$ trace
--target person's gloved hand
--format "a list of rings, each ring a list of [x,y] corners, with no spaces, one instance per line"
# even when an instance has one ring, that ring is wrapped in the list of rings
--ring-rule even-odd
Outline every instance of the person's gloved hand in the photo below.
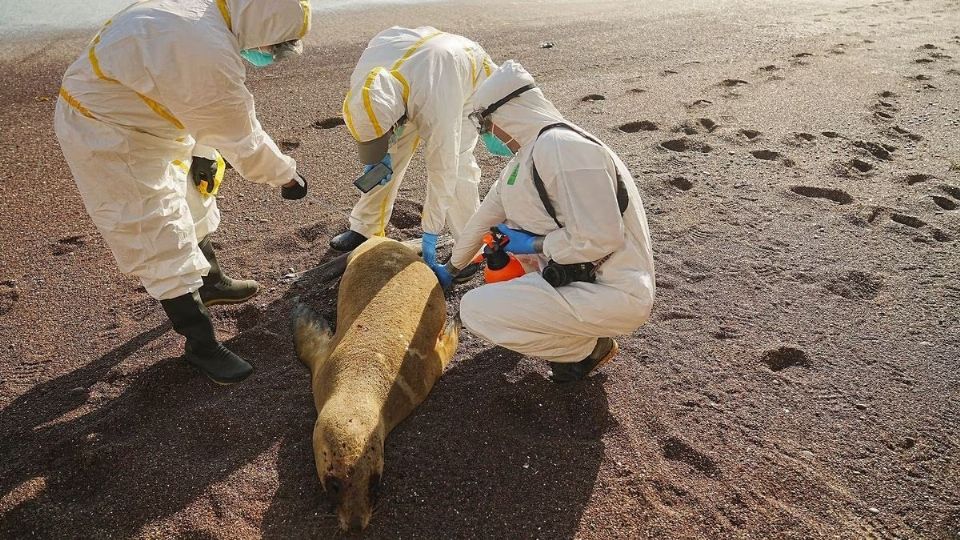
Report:
[[[436,234],[428,233],[424,233],[422,239],[422,258],[431,268],[437,264],[436,255],[437,243],[438,237]]]
[[[429,262],[428,265],[437,277],[444,291],[449,290],[452,286],[455,278],[455,274],[448,266],[450,265],[442,265],[435,262],[431,264]]]
[[[542,237],[521,230],[511,229],[502,223],[497,226],[498,230],[508,238],[508,242],[503,249],[509,253],[518,254],[534,254],[539,253],[542,248]]]
[[[385,164],[391,172],[390,172],[381,180],[380,185],[382,186],[387,184],[392,178],[393,173],[392,160],[390,153],[387,153],[381,161],[381,163]],[[362,174],[365,174],[378,165],[376,164],[364,166]]]
[[[191,165],[189,171],[189,175],[193,182],[199,188],[202,182],[207,182],[208,195],[214,186],[214,180],[217,170],[217,163],[213,160],[198,156],[192,156]]]
[[[307,193],[307,182],[298,172],[292,180],[281,188],[281,195],[284,199],[295,200],[303,198]]]

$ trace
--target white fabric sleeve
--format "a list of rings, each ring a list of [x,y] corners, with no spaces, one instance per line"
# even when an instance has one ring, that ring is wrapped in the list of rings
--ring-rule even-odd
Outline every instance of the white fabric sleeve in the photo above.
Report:
[[[496,181],[491,188],[477,211],[470,219],[465,226],[453,248],[450,262],[456,268],[461,270],[469,264],[482,247],[483,238],[490,228],[504,222],[506,218],[505,211],[501,202],[500,181]],[[507,170],[514,165],[512,161]]]
[[[447,211],[453,202],[459,171],[459,161],[461,132],[463,120],[464,98],[459,74],[452,62],[439,62],[435,67],[435,78],[431,81],[430,98],[418,115],[417,127],[424,141],[424,152],[427,174],[426,194],[422,218],[422,228],[424,233],[440,234],[444,230]]]
[[[534,160],[563,226],[545,235],[543,246],[543,254],[561,265],[596,261],[626,246],[625,231],[616,196],[616,168],[606,149],[585,140],[569,140],[573,134],[567,133],[556,137],[544,136],[538,141],[533,153]]]
[[[156,81],[163,103],[194,137],[198,145],[216,148],[241,176],[250,181],[277,186],[288,183],[296,173],[296,161],[283,154],[273,140],[262,128],[256,116],[253,96],[244,85],[245,73],[242,60],[232,52],[212,56],[217,60],[206,65],[191,65],[189,74]]]

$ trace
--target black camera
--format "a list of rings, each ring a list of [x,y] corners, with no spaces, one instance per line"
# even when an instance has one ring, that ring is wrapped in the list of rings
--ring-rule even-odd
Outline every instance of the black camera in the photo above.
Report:
[[[568,285],[574,282],[583,282],[594,283],[596,279],[597,264],[592,263],[560,264],[550,260],[542,272],[542,277],[552,286],[556,288]]]

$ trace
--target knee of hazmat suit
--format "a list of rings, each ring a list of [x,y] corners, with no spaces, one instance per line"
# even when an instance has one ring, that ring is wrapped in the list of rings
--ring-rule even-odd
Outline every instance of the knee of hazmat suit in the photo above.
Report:
[[[538,87],[533,77],[516,62],[507,61],[477,89],[473,102],[480,113],[497,104],[487,120],[519,143],[520,147],[489,191],[480,208],[470,221],[454,247],[451,263],[456,268],[466,267],[481,245],[483,235],[492,227],[502,223],[543,237],[543,252],[540,257],[541,268],[550,260],[563,264],[599,262],[596,283],[575,283],[576,288],[613,287],[636,300],[630,307],[610,305],[605,313],[612,325],[622,329],[641,326],[649,317],[655,292],[654,264],[648,226],[641,198],[629,170],[616,153],[580,128],[566,121]],[[555,211],[556,221],[547,211],[533,180],[534,163],[543,183],[547,197]],[[629,199],[626,210],[621,214],[618,196],[618,179],[623,183]],[[586,316],[597,307],[572,307],[575,312]],[[565,286],[558,290],[566,302],[576,302],[574,295],[565,294]],[[563,128],[543,129],[559,123],[566,124]],[[543,306],[545,313],[559,307]],[[602,297],[580,295],[575,298]]]
[[[366,164],[376,164],[389,151],[392,131],[402,119],[410,122],[423,142],[428,179],[427,193],[422,220],[424,233],[442,233],[448,209],[455,204],[455,187],[460,175],[461,131],[466,120],[464,112],[476,88],[496,67],[480,46],[469,39],[428,27],[413,29],[394,27],[381,32],[371,40],[356,66],[343,105],[344,117],[351,134],[358,144],[360,161]],[[395,163],[403,160],[394,156]]]
[[[244,85],[246,73],[240,51],[301,39],[310,29],[311,16],[309,0],[145,0],[131,5],[107,22],[65,74],[60,92],[55,125],[58,138],[90,214],[121,263],[121,271],[139,276],[152,296],[164,299],[191,291],[208,267],[197,247],[183,193],[177,194],[180,171],[188,169],[195,144],[215,148],[245,179],[279,187],[296,176],[296,161],[284,155],[262,128],[256,116],[253,96]],[[167,285],[153,287],[150,281],[161,280]]]

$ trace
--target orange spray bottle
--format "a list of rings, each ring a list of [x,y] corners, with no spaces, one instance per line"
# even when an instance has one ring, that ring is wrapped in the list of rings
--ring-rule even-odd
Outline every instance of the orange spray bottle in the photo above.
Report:
[[[486,261],[484,272],[485,283],[494,283],[507,281],[524,275],[525,271],[519,260],[513,255],[503,249],[510,240],[494,226],[489,233],[485,235],[483,240],[485,245],[482,255],[478,256]]]

